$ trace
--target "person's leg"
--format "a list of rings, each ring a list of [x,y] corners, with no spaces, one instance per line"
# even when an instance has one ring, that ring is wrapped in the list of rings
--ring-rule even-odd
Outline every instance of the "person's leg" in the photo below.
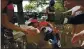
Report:
[[[56,33],[56,36],[57,40],[61,40],[60,39],[59,33]]]
[[[57,43],[56,43],[52,45],[52,48],[54,49],[58,48],[56,49],[59,49],[59,47]]]
[[[58,46],[61,47],[60,38],[60,36],[58,32],[55,36],[56,36]]]

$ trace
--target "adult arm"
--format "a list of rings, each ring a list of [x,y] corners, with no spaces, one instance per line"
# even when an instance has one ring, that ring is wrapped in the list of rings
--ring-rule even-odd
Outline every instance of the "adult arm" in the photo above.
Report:
[[[74,36],[72,38],[72,43],[76,43],[81,37],[84,37],[84,30],[76,34],[74,34]]]
[[[64,14],[68,13],[72,11],[72,9],[69,10],[62,13]]]
[[[16,26],[10,22],[9,21],[8,16],[5,14],[0,15],[3,16],[1,18],[1,22],[2,26],[6,27],[8,29],[19,31],[21,31],[25,33],[29,33],[29,31],[32,31],[26,28],[23,28]]]

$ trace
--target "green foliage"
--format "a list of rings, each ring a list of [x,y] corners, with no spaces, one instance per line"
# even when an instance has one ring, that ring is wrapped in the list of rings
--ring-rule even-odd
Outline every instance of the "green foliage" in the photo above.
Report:
[[[56,2],[54,6],[56,10],[60,11],[64,11],[64,10],[63,6],[61,2]]]
[[[38,1],[36,0],[29,0],[32,1]]]
[[[36,2],[32,1],[30,4],[26,4],[24,7],[24,11],[25,10],[27,11],[32,10],[36,8]]]

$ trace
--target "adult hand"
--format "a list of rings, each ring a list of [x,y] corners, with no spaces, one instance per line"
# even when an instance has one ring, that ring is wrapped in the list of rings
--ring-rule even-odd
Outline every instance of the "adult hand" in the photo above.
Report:
[[[74,44],[78,41],[80,37],[76,34],[74,34],[73,38],[72,36],[72,41],[70,41]]]
[[[22,30],[24,31],[23,32],[27,35],[31,36],[35,36],[37,34],[36,31],[37,30],[32,30],[28,28],[29,29],[26,28]]]

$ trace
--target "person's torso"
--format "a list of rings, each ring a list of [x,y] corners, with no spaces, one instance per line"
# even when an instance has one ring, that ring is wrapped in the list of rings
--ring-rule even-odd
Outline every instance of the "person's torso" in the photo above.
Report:
[[[55,12],[55,8],[53,7],[48,7],[50,12]]]
[[[44,21],[39,23],[40,27],[47,26],[48,24],[49,23]]]
[[[12,30],[10,29],[8,29],[2,25],[1,26],[1,32],[5,34],[7,36],[9,36],[13,38],[12,34]],[[7,12],[8,8],[8,5],[12,4],[9,2],[5,8],[4,9],[3,11],[2,9],[2,14],[6,14],[8,17],[9,20],[10,17]],[[8,21],[12,22],[12,20],[10,20]],[[10,18],[12,19],[14,17]],[[10,12],[9,14],[11,14]],[[12,10],[13,10],[13,9],[12,8]]]
[[[47,32],[48,30],[50,34],[51,33],[53,32],[53,29],[50,27],[49,26],[45,27]]]
[[[55,12],[55,8],[53,7],[48,7],[49,12]],[[48,13],[48,16],[54,16],[55,14]]]

